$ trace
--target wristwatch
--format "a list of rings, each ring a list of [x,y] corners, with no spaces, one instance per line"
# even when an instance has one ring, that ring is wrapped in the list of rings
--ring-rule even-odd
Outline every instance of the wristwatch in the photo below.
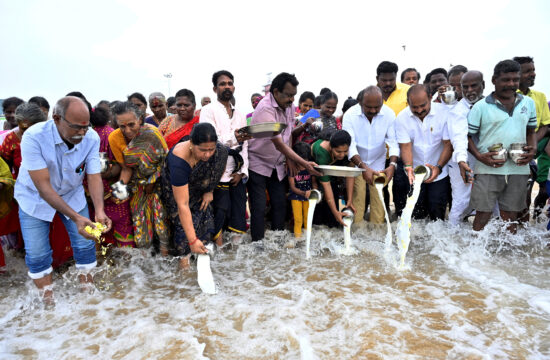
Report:
[[[443,167],[441,165],[437,164],[436,166],[439,170],[441,175]]]
[[[389,165],[393,165],[395,170],[397,167],[397,163],[395,162],[390,162]]]

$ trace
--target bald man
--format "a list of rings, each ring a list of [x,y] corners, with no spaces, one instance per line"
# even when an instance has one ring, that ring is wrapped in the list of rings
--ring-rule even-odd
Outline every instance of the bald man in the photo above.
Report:
[[[422,185],[419,197],[413,212],[413,218],[422,219],[428,216],[432,220],[444,220],[450,188],[447,163],[451,157],[452,150],[447,127],[447,118],[448,110],[445,105],[438,103],[431,103],[427,88],[423,85],[414,85],[409,90],[407,94],[409,106],[396,117],[396,135],[405,169],[411,185],[414,181],[414,168],[421,165],[431,168],[431,175]]]
[[[466,171],[471,173],[475,163],[475,158],[468,151],[468,121],[467,116],[474,104],[483,98],[483,93],[485,86],[482,73],[478,71],[468,71],[461,77],[461,99],[449,112],[447,123],[449,135],[453,148],[453,155],[448,165],[452,191],[452,206],[449,215],[449,221],[452,225],[456,225],[464,219],[471,211],[468,206],[470,199],[472,176],[466,176]]]
[[[352,139],[349,151],[349,156],[355,165],[366,170],[361,175],[356,177],[354,182],[353,203],[356,209],[355,223],[363,222],[365,211],[366,186],[368,183],[371,209],[369,219],[371,223],[383,223],[385,218],[384,203],[380,198],[373,182],[374,178],[383,173],[386,177],[386,185],[393,177],[397,164],[396,164],[399,154],[399,149],[396,141],[394,128],[395,114],[393,110],[383,103],[383,92],[376,86],[370,86],[362,91],[362,97],[360,103],[353,106],[345,113],[343,120],[343,129],[349,133]],[[385,166],[386,160],[386,144],[389,149],[390,162],[388,167]]]
[[[89,218],[87,204],[82,183],[86,173],[89,191],[95,210],[95,220],[106,226],[105,232],[111,228],[111,220],[104,214],[103,185],[100,172],[99,151],[99,137],[96,132],[90,131],[89,110],[83,101],[75,97],[65,97],[58,101],[53,111],[53,120],[36,124],[26,131],[21,143],[22,162],[15,189],[15,196],[19,205],[19,215],[26,253],[25,260],[29,270],[28,274],[38,288],[43,290],[44,301],[52,301],[52,252],[49,241],[50,224],[58,211],[69,235],[81,283],[92,282],[91,270],[96,266],[96,258],[94,237],[85,231],[86,226],[95,227]]]

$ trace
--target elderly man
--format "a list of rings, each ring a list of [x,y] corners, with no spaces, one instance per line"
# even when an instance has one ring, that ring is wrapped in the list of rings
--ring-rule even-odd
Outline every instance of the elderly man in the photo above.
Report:
[[[476,159],[474,185],[471,193],[470,206],[476,209],[476,214],[473,225],[475,231],[482,230],[489,220],[494,206],[498,202],[501,218],[506,221],[516,222],[518,213],[525,208],[527,192],[527,185],[530,171],[527,165],[534,158],[536,151],[536,136],[535,131],[537,123],[535,104],[532,99],[516,92],[520,82],[520,64],[512,60],[505,60],[500,62],[495,66],[492,81],[495,86],[494,92],[484,99],[476,103],[468,114],[469,134],[469,150]],[[505,149],[513,143],[527,143],[524,148],[525,154],[515,163],[510,160],[497,160],[492,157],[498,153],[489,150],[493,144],[501,143]],[[508,228],[513,234],[516,230],[516,224],[512,223]],[[479,143],[475,143],[473,137],[479,136]]]
[[[232,105],[231,100],[235,91],[234,78],[230,72],[222,70],[213,74],[212,81],[214,85],[213,89],[217,96],[217,100],[203,107],[200,116],[200,122],[206,122],[212,124],[216,130],[219,142],[229,148],[229,155],[224,173],[214,192],[215,234],[214,238],[220,247],[223,242],[221,235],[224,228],[236,234],[244,234],[246,230],[246,201],[247,201],[245,184],[248,178],[248,145],[245,141],[250,139],[237,131],[247,125],[245,116]],[[237,241],[240,236],[234,235],[232,240]]]
[[[363,221],[365,210],[366,184],[368,184],[370,201],[370,223],[384,223],[385,214],[383,201],[379,197],[378,193],[373,183],[374,177],[383,172],[386,176],[386,184],[392,179],[397,165],[399,150],[395,137],[395,131],[394,127],[395,115],[392,109],[383,104],[383,98],[382,91],[376,86],[370,86],[362,91],[362,98],[360,103],[350,108],[345,114],[343,120],[343,129],[349,133],[352,139],[348,156],[355,165],[366,170],[362,175],[355,178],[353,196],[353,203],[356,209],[355,222],[359,223]],[[390,159],[389,166],[385,167],[386,159],[386,146],[388,146]]]
[[[44,299],[51,299],[53,294],[51,289],[52,279],[52,253],[49,242],[49,227],[54,215],[59,212],[70,237],[77,269],[81,272],[79,278],[82,283],[93,281],[90,272],[96,265],[95,244],[93,236],[85,231],[86,226],[95,227],[89,218],[87,205],[82,184],[85,174],[87,178],[89,191],[95,210],[95,220],[106,226],[105,232],[111,228],[111,220],[104,214],[103,187],[100,171],[99,152],[99,136],[93,131],[88,131],[90,127],[88,109],[83,101],[75,97],[65,97],[58,101],[53,112],[53,120],[37,124],[26,131],[21,143],[22,163],[15,187],[15,196],[20,206],[19,215],[26,253],[25,261],[29,269],[29,275],[39,289],[44,289]]]
[[[256,138],[249,140],[248,154],[249,158],[249,180],[247,184],[251,216],[251,231],[252,241],[257,241],[263,239],[265,231],[265,224],[266,188],[269,194],[272,212],[272,230],[284,230],[284,224],[286,216],[286,185],[287,165],[293,177],[297,172],[297,165],[303,166],[313,175],[322,175],[313,169],[315,163],[309,162],[299,157],[290,146],[292,131],[295,125],[295,108],[293,104],[299,82],[294,75],[282,72],[273,79],[269,92],[259,103],[255,110],[250,125],[267,122],[278,122],[288,125],[281,134],[271,138]]]
[[[482,73],[478,71],[469,71],[462,76],[461,83],[461,87],[463,94],[462,98],[449,112],[447,123],[449,135],[454,151],[451,159],[448,165],[452,192],[452,206],[449,215],[449,220],[452,225],[456,225],[463,219],[464,213],[467,209],[470,201],[471,184],[472,178],[465,173],[472,172],[471,168],[475,163],[475,158],[467,151],[468,147],[468,121],[467,117],[472,106],[477,102],[483,98],[483,93],[485,86]]]
[[[537,126],[536,130],[537,142],[537,161],[538,169],[536,181],[539,183],[539,193],[536,198],[534,203],[537,214],[543,208],[548,198],[546,190],[546,183],[550,166],[550,147],[549,143],[550,135],[550,111],[545,94],[541,92],[531,89],[534,85],[536,76],[533,57],[526,57],[514,57],[513,60],[519,63],[521,67],[521,75],[518,92],[533,99],[536,108],[537,116]]]
[[[396,119],[396,135],[400,148],[405,170],[408,176],[411,185],[414,180],[414,168],[420,165],[425,165],[431,169],[431,175],[422,185],[419,197],[413,212],[413,218],[422,219],[429,215],[431,220],[444,219],[450,189],[447,164],[452,155],[452,148],[449,138],[447,127],[447,115],[448,111],[445,105],[437,103],[431,103],[427,88],[422,85],[415,85],[408,90],[408,99],[409,107],[399,114]]]

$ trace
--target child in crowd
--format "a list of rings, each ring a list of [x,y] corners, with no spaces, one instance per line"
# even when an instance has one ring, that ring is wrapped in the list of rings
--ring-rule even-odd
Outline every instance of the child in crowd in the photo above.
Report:
[[[294,220],[294,234],[296,238],[301,237],[302,231],[302,227],[307,228],[307,219],[309,204],[308,200],[312,190],[314,187],[313,178],[304,167],[299,167],[299,171],[297,175],[293,177],[289,177],[290,193],[289,198],[291,202]],[[297,142],[293,147],[293,151],[302,158],[307,161],[310,161],[311,157],[311,150],[310,145],[304,142]]]

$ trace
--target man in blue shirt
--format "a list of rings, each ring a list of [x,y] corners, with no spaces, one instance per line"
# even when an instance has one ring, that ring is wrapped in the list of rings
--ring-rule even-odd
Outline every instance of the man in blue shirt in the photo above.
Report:
[[[65,97],[58,101],[53,112],[53,120],[37,124],[26,131],[21,144],[22,163],[15,187],[15,196],[19,205],[19,215],[26,253],[25,261],[29,269],[29,275],[39,289],[43,290],[45,301],[52,300],[52,252],[49,242],[49,226],[56,212],[59,212],[70,237],[77,269],[81,272],[79,277],[80,283],[93,282],[89,271],[96,266],[95,246],[94,237],[85,231],[86,225],[95,228],[89,217],[82,181],[86,173],[89,191],[95,210],[95,220],[106,226],[105,232],[111,228],[111,220],[104,214],[103,187],[100,173],[99,150],[99,136],[93,131],[89,131],[89,110],[81,99],[74,97]]]
[[[535,155],[537,147],[535,131],[537,124],[535,105],[532,99],[517,93],[520,80],[520,65],[512,60],[505,60],[498,63],[495,67],[492,81],[495,86],[495,91],[487,97],[477,102],[470,111],[468,115],[468,150],[476,158],[474,183],[471,194],[470,206],[477,210],[473,225],[475,231],[482,230],[489,220],[494,207],[498,200],[501,218],[505,221],[516,222],[519,212],[525,208],[527,192],[527,185],[530,172],[528,165]],[[524,155],[515,163],[510,159],[501,160],[492,158],[499,153],[491,150],[493,144],[501,144],[507,150],[512,143],[523,143],[528,145],[523,147]],[[513,222],[508,228],[513,234],[516,230],[516,226]],[[475,144],[473,137],[479,136],[479,142]]]

